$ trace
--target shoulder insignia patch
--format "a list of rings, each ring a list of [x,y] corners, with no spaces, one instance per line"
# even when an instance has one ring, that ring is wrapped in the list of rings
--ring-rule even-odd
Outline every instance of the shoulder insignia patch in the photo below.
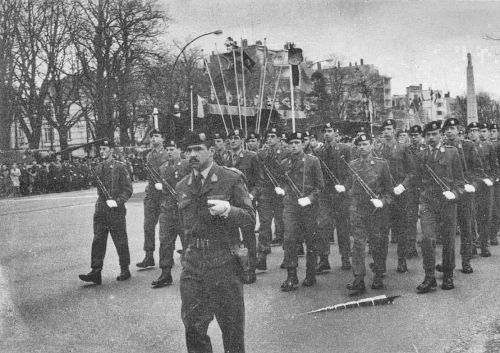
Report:
[[[445,152],[445,148],[443,147],[441,147],[440,150],[443,154]]]

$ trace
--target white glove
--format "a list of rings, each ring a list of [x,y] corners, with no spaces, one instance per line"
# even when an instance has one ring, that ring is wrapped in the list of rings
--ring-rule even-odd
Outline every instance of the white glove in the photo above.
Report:
[[[372,199],[370,200],[375,208],[382,208],[383,206],[383,202],[379,199]]]
[[[250,193],[249,192],[249,197],[252,202],[254,200],[254,196]]]
[[[162,190],[163,188],[163,187],[162,183],[155,183],[155,185],[154,185],[156,190]]]
[[[339,193],[345,192],[346,190],[344,185],[335,185],[335,190]]]
[[[226,217],[229,213],[230,209],[230,205],[228,201],[220,200],[207,200],[207,203],[209,207],[209,211],[211,215],[216,216],[222,216]]]
[[[443,194],[446,198],[448,200],[454,200],[455,198],[455,194],[453,192],[449,191],[444,191]]]
[[[275,187],[275,190],[276,194],[283,196],[285,195],[285,193],[284,189],[283,189],[280,187]]]
[[[405,188],[402,184],[400,184],[395,187],[394,186],[393,192],[394,190],[395,195],[399,195],[403,193],[406,189]]]
[[[484,181],[483,182],[488,186],[492,186],[493,184],[494,183],[490,180],[492,179],[486,178],[482,180]]]
[[[106,203],[109,208],[114,208],[118,207],[117,202],[115,200],[111,199],[109,200],[107,200]]]
[[[476,190],[474,186],[470,184],[465,184],[464,186],[464,190],[469,193],[474,193]]]
[[[304,198],[299,198],[298,200],[298,204],[303,207],[310,205],[311,205],[311,202],[309,198],[307,197],[302,197]]]

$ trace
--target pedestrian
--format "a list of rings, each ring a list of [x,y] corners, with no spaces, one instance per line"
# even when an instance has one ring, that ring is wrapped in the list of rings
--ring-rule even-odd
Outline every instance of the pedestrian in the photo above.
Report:
[[[162,192],[155,188],[155,184],[159,182],[158,178],[160,166],[167,162],[167,153],[164,148],[164,136],[158,129],[154,129],[149,133],[152,149],[146,156],[145,167],[148,172],[148,184],[145,191],[145,197],[143,202],[144,206],[144,244],[143,248],[145,252],[145,256],[143,260],[135,265],[140,268],[146,268],[155,266],[154,256],[155,246],[155,231],[159,218],[161,210]]]
[[[186,343],[188,352],[212,352],[211,342],[207,332],[210,323],[215,316],[222,332],[222,338],[225,352],[245,353],[244,336],[245,311],[242,279],[243,269],[234,255],[238,248],[240,240],[238,228],[242,229],[254,223],[255,214],[241,172],[218,166],[213,160],[215,152],[212,142],[207,133],[201,132],[188,132],[185,142],[192,172],[181,180],[176,187],[184,234],[189,245],[181,260],[183,267],[180,282],[180,289],[182,304],[181,312],[185,330]]]
[[[113,157],[113,141],[105,139],[100,145],[99,150],[101,161],[95,169],[95,180],[97,184],[98,200],[97,198],[93,219],[94,237],[92,242],[91,257],[91,273],[78,275],[81,280],[87,282],[92,282],[96,284],[101,284],[101,275],[106,249],[108,234],[110,234],[117,251],[119,259],[120,271],[120,275],[115,278],[119,281],[128,280],[131,276],[129,269],[130,257],[126,227],[126,211],[125,204],[131,196],[133,192],[132,184],[125,165],[117,161]]]
[[[13,163],[11,168],[10,171],[10,175],[12,191],[11,195],[15,197],[20,195],[20,181],[21,171],[18,167],[17,163]]]
[[[358,151],[359,157],[349,163],[350,176],[346,184],[350,203],[349,207],[351,232],[354,241],[352,251],[352,265],[354,281],[346,286],[351,295],[362,293],[366,291],[364,280],[366,275],[365,260],[365,250],[367,238],[370,243],[371,254],[374,260],[372,268],[374,275],[371,289],[380,289],[384,288],[383,275],[386,271],[386,263],[388,240],[388,235],[384,230],[384,224],[387,218],[388,207],[392,201],[393,197],[392,185],[387,161],[373,156],[372,151],[373,147],[371,135],[361,134],[356,137],[355,141]]]
[[[315,275],[317,254],[315,250],[316,246],[314,238],[316,231],[316,220],[318,212],[318,198],[324,187],[323,173],[318,158],[304,153],[304,133],[296,132],[288,136],[287,141],[291,152],[290,156],[281,162],[284,178],[284,205],[283,216],[285,228],[284,237],[284,259],[283,264],[287,271],[287,278],[281,285],[281,290],[286,292],[294,290],[299,281],[297,276],[298,258],[298,252],[297,241],[303,239],[306,244],[306,276],[301,285],[309,287],[315,285],[316,281]]]
[[[421,201],[420,219],[423,236],[421,243],[425,276],[424,280],[417,288],[417,293],[427,293],[434,290],[437,286],[435,275],[435,251],[437,234],[441,234],[442,244],[442,270],[444,274],[441,289],[450,290],[454,288],[453,277],[453,271],[455,267],[455,239],[456,233],[457,199],[464,191],[464,178],[458,150],[452,146],[444,146],[441,141],[441,124],[437,121],[431,121],[424,127],[424,136],[428,147],[419,153],[416,160],[417,166],[417,174],[421,184],[420,203]]]
[[[184,252],[186,245],[184,235],[181,229],[176,196],[175,189],[176,184],[186,175],[191,171],[188,161],[180,158],[180,152],[175,141],[167,140],[165,148],[167,161],[160,167],[160,173],[161,179],[153,186],[162,192],[159,221],[159,266],[161,269],[161,274],[158,279],[152,282],[152,288],[159,288],[167,286],[173,283],[171,272],[174,262],[173,256],[175,248],[175,243],[178,236],[180,237],[183,250]]]

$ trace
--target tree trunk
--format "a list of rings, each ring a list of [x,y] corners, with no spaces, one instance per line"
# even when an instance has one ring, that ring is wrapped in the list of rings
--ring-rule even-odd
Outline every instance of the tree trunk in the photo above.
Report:
[[[68,148],[68,129],[65,127],[60,127],[57,129],[59,136],[60,150],[62,151]],[[66,153],[61,156],[63,160],[68,160],[69,158],[69,153]]]

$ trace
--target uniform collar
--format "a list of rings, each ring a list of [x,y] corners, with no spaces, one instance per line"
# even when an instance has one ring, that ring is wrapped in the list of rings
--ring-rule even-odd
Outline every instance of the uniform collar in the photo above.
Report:
[[[210,171],[214,164],[212,161],[211,163],[208,167],[201,171],[201,175],[205,181]],[[195,176],[197,176],[199,172],[197,171],[199,170],[194,169],[193,172]]]

